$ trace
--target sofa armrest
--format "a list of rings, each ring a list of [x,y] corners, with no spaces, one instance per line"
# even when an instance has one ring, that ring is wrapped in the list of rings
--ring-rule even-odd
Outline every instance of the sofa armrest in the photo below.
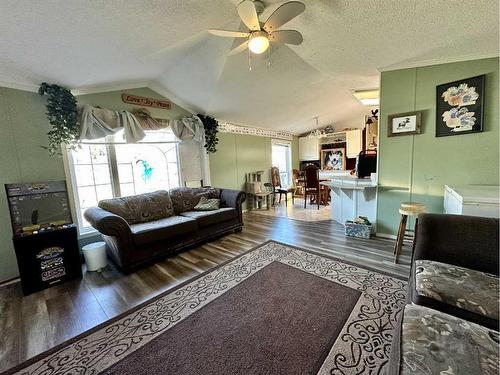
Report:
[[[221,189],[221,197],[220,195],[221,203],[221,207],[231,207],[237,209],[239,219],[241,223],[243,223],[242,210],[242,204],[246,199],[246,195],[244,192],[237,190],[225,189]]]
[[[420,214],[416,226],[413,258],[431,260],[460,266],[497,275],[499,274],[499,220],[494,218],[477,217],[473,216],[438,214]]]
[[[131,231],[129,224],[121,217],[117,215],[105,210],[98,207],[93,207],[88,209],[84,212],[84,216],[87,221],[96,229],[101,233],[105,235],[112,236],[121,237],[125,235],[130,237]]]

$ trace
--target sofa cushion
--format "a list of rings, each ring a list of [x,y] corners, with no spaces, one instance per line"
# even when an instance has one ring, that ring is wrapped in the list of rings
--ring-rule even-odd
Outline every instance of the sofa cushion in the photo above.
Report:
[[[170,189],[170,196],[172,200],[175,214],[179,214],[188,211],[192,211],[199,202],[200,198],[203,196],[210,199],[215,198],[220,199],[220,189],[212,188],[193,188],[181,187],[181,188]]]
[[[184,212],[179,215],[191,218],[196,220],[200,227],[205,227],[216,224],[236,218],[237,218],[237,211],[233,208],[225,207],[227,208],[221,208],[217,210],[207,211],[192,211]]]
[[[119,216],[125,219],[129,225],[151,221],[169,217],[174,214],[173,205],[168,192],[163,190],[153,192],[125,197],[102,200],[98,203],[98,206],[103,209]]]
[[[406,305],[404,313],[401,336],[401,353],[400,374],[498,374],[498,333],[476,324],[423,306],[413,305]]]
[[[466,268],[428,260],[415,260],[415,289],[418,295],[436,300],[452,306],[494,319],[498,319],[500,298],[499,300],[499,281],[497,276]]]
[[[204,196],[202,196],[199,201],[197,205],[194,208],[195,211],[209,211],[218,210],[220,207],[220,199],[214,198],[207,198]]]
[[[191,218],[182,216],[173,216],[149,222],[134,224],[130,226],[134,243],[137,245],[142,245],[157,241],[166,240],[177,236],[184,235],[197,230],[198,226],[195,220]]]

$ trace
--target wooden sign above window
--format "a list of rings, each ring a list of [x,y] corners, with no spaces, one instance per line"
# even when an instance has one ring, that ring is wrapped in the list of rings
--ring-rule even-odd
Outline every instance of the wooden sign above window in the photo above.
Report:
[[[171,104],[169,101],[152,98],[143,97],[135,95],[123,93],[122,96],[122,102],[140,106],[144,106],[163,109],[170,110],[171,108]]]

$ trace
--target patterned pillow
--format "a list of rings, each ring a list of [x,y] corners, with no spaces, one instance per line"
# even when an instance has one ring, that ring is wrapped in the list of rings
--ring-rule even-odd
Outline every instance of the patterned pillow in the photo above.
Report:
[[[174,215],[173,204],[167,191],[162,190],[149,193],[132,196],[111,199],[103,200],[98,203],[99,207],[105,210],[113,213],[125,219],[129,225],[152,221],[172,216]]]
[[[171,197],[175,213],[175,214],[179,214],[183,212],[192,211],[199,201],[202,196],[204,196],[209,199],[220,199],[220,189],[212,188],[192,188],[183,187],[170,190],[170,197]]]
[[[209,199],[204,196],[202,196],[199,201],[199,202],[194,208],[195,211],[207,211],[218,210],[220,205],[220,199],[214,198]]]

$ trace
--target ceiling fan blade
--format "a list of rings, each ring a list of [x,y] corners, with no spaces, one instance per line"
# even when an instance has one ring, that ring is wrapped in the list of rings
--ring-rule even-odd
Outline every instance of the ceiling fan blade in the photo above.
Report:
[[[264,24],[263,28],[266,32],[270,33],[274,31],[278,28],[291,20],[300,14],[305,11],[305,6],[302,2],[296,1],[290,1],[282,5],[275,10]]]
[[[248,45],[248,41],[246,41],[244,42],[230,51],[227,55],[227,56],[231,56],[239,53],[242,52],[247,49]]]
[[[303,38],[301,33],[295,30],[279,30],[269,34],[269,41],[273,42],[289,44],[299,45],[303,42]]]
[[[257,12],[254,4],[252,0],[247,0],[240,3],[237,8],[238,13],[240,17],[244,24],[248,27],[250,31],[260,31],[260,25]]]
[[[245,38],[249,37],[250,33],[241,32],[237,31],[231,31],[214,29],[210,29],[209,32],[214,35],[224,37],[241,38]]]

